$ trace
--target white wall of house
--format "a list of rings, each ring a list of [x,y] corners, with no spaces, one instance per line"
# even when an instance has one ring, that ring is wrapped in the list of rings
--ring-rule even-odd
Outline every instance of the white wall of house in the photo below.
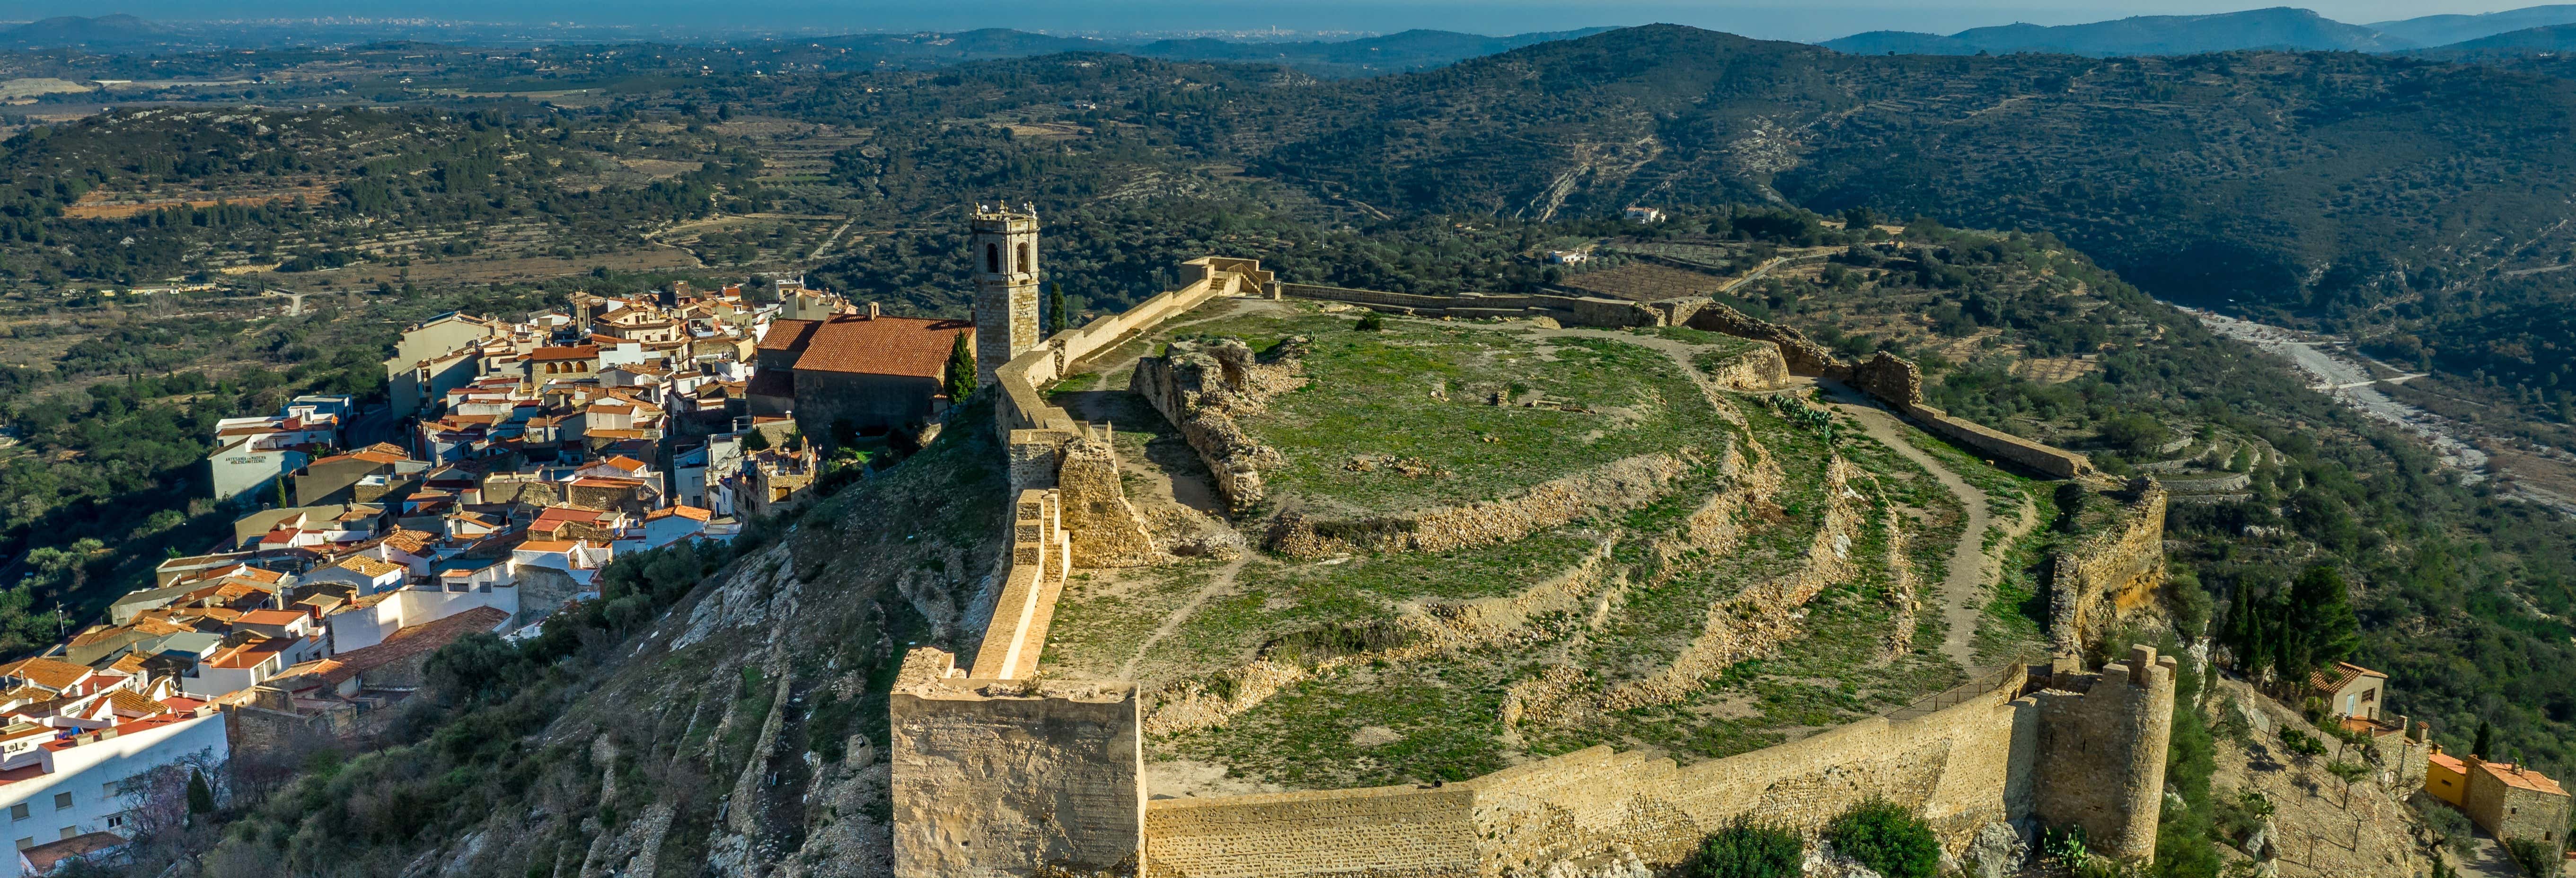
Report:
[[[125,814],[134,804],[119,788],[128,778],[202,752],[220,762],[228,753],[224,714],[216,713],[61,750],[41,752],[52,768],[47,774],[0,786],[0,823],[18,850],[95,830],[130,835]],[[19,875],[17,858],[11,857],[0,868],[9,876]]]
[[[251,447],[254,443],[245,442],[238,445],[219,449],[209,455],[207,461],[210,472],[213,498],[217,500],[228,500],[245,493],[264,488],[281,474],[303,467],[309,458],[302,452],[282,449],[256,450]]]

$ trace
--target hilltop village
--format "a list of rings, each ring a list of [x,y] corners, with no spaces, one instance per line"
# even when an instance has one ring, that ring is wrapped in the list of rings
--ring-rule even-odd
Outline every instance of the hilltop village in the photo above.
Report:
[[[407,327],[386,366],[391,407],[363,410],[348,396],[297,396],[273,416],[223,419],[206,460],[214,500],[240,511],[230,538],[204,552],[161,561],[149,585],[112,602],[105,622],[74,633],[42,655],[0,666],[0,797],[25,875],[116,850],[153,796],[184,792],[189,778],[236,758],[298,760],[298,748],[368,738],[423,686],[429,655],[473,633],[530,639],[564,607],[601,597],[600,574],[616,558],[684,543],[732,540],[745,525],[807,503],[823,479],[860,480],[935,437],[951,401],[952,357],[975,342],[971,323],[889,316],[792,279],[777,280],[766,305],[750,305],[740,285],[705,290],[674,282],[653,297],[615,298],[575,292],[559,309],[513,321],[450,312]]]

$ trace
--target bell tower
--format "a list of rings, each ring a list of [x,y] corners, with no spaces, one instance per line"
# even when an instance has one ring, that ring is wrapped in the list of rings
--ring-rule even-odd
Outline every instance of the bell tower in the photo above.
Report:
[[[971,217],[969,255],[974,267],[977,381],[979,387],[993,382],[998,367],[1040,343],[1037,244],[1039,222],[1033,206],[1025,205],[1017,212],[1004,205],[978,205]]]

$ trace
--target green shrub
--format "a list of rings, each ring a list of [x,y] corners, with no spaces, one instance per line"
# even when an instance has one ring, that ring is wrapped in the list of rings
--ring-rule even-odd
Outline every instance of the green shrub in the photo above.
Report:
[[[2420,793],[2413,797],[2413,803],[2428,829],[2436,838],[2436,843],[2449,848],[2455,856],[2466,857],[2474,850],[2474,837],[2472,824],[2465,814],[2456,808],[2429,795]]]
[[[1740,816],[1725,828],[1705,838],[1695,855],[1686,863],[1682,873],[1687,878],[1794,878],[1802,873],[1803,841],[1797,833],[1780,827],[1757,823],[1748,817]]]
[[[2550,878],[2560,873],[2560,858],[2552,846],[2528,839],[2506,839],[2506,848],[2511,858],[2524,873],[2532,878]]]
[[[1372,311],[1362,314],[1354,329],[1361,331],[1381,331],[1384,327],[1383,316],[1377,312]]]
[[[1888,878],[1932,878],[1937,874],[1940,845],[1926,824],[1908,809],[1881,799],[1870,799],[1835,817],[1823,835],[1840,852]]]

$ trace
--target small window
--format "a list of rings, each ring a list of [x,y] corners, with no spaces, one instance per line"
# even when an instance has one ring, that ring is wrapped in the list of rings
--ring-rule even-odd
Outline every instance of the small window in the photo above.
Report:
[[[113,797],[119,795],[119,789],[122,782],[108,782],[102,784],[102,796],[109,797]]]
[[[106,820],[106,826],[112,829],[123,828],[128,822],[126,813],[121,812],[119,813],[110,815]]]
[[[1027,273],[1034,264],[1031,244],[1025,243],[1018,244],[1016,270]]]
[[[63,792],[55,795],[54,800],[54,804],[57,810],[70,809],[73,804],[73,795],[69,792]]]
[[[12,820],[23,820],[30,817],[30,806],[23,802],[10,806],[9,813]]]
[[[69,839],[81,834],[77,826],[65,826],[58,830],[60,839]]]
[[[34,837],[23,837],[16,840],[16,848],[21,851],[37,846]]]
[[[988,244],[986,255],[987,273],[1002,273],[1000,250],[997,244]]]

